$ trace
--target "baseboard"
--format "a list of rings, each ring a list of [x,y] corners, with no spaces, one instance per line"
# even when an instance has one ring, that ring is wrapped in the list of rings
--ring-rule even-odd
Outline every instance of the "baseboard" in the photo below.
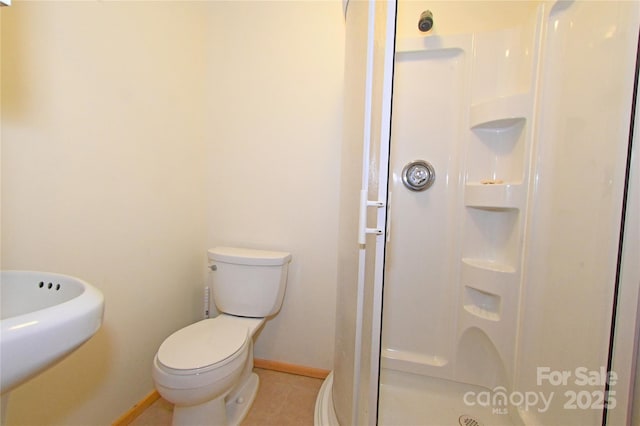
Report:
[[[269,360],[254,358],[254,367],[259,368],[314,378],[325,379],[331,371],[322,369]],[[155,389],[114,422],[111,426],[127,426],[151,405],[161,397]]]
[[[292,364],[269,360],[254,358],[254,367],[264,369],[277,371],[286,373],[293,374],[315,378],[324,379],[327,377],[330,372],[329,370],[320,369],[316,368]]]
[[[160,398],[159,393],[155,390],[150,393],[113,423],[112,426],[127,426],[136,418],[157,400]]]

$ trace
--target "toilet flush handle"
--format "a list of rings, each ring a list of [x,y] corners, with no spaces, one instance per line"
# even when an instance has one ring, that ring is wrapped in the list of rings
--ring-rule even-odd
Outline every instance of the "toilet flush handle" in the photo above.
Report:
[[[217,269],[217,265],[213,264],[209,266],[209,269],[212,271],[216,271]]]

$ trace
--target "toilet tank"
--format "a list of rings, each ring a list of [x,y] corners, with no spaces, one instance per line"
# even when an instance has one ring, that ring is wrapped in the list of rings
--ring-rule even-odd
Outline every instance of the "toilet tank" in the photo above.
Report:
[[[208,256],[213,275],[212,282],[213,298],[216,306],[220,312],[238,316],[255,317],[267,317],[278,312],[282,303],[286,286],[288,267],[292,254],[285,252],[226,247],[218,247],[208,250]]]

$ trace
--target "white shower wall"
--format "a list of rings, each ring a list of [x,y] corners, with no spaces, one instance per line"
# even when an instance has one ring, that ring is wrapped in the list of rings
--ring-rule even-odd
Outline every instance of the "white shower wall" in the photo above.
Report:
[[[576,367],[596,371],[607,363],[623,192],[630,127],[629,120],[632,101],[640,11],[638,2],[577,2],[569,4],[557,3],[548,13],[544,58],[541,67],[538,109],[537,144],[534,152],[535,178],[525,247],[527,259],[523,288],[518,388],[558,394],[549,411],[533,415],[539,423],[591,424],[599,421],[599,410],[573,410],[564,408],[564,391],[581,391],[598,392],[602,386],[580,386],[576,381]],[[536,367],[573,373],[567,387],[555,386],[547,381],[538,387]],[[627,390],[614,384],[610,389],[622,394]],[[627,222],[637,221],[639,217],[627,216]]]
[[[492,29],[471,27],[447,34],[446,17],[454,13],[472,15],[487,4],[468,5],[464,10],[453,10],[446,4],[420,4],[400,2],[398,37],[397,41],[391,155],[392,180],[390,186],[390,235],[386,260],[383,367],[492,387],[509,382],[513,379],[518,313],[524,221],[522,213],[526,207],[527,160],[531,145],[534,96],[534,60],[537,56],[538,12],[526,2],[520,8],[520,14],[495,8]],[[402,184],[401,173],[405,163],[421,158],[432,163],[436,170],[436,185],[424,192],[409,192]],[[403,34],[419,14],[418,6],[429,7],[436,17],[433,35]],[[420,333],[406,324],[416,324]]]
[[[385,269],[382,356],[382,368],[490,388],[503,387],[508,391],[535,391],[555,396],[546,410],[509,410],[511,421],[538,424],[594,424],[600,421],[602,409],[567,409],[567,392],[603,392],[603,382],[586,387],[571,379],[563,387],[539,379],[538,368],[575,373],[577,368],[594,371],[606,368],[614,288],[639,17],[638,4],[625,2],[399,2],[390,168],[388,235]],[[402,185],[401,174],[404,164],[419,159],[430,161],[436,169],[436,184],[425,192],[411,192]],[[428,36],[417,32],[417,17],[426,9],[433,11],[435,26]],[[385,410],[385,392],[380,402],[383,418],[398,421]]]

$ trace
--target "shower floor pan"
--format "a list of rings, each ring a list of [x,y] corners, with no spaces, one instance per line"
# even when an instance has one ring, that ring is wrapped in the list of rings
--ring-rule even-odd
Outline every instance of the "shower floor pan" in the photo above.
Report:
[[[485,406],[479,405],[476,401],[475,395],[486,390],[480,387],[431,377],[407,373],[382,368],[379,401],[378,425],[383,426],[405,425],[424,426],[456,425],[467,426],[512,426],[514,423],[509,414],[517,416],[517,413],[509,413],[509,408]]]

